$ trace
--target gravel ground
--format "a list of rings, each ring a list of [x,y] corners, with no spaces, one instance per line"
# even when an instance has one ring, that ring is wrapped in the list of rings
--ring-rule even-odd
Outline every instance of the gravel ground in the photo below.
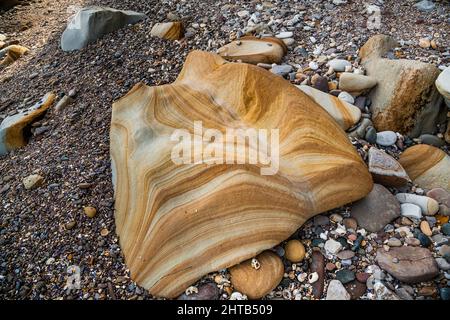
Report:
[[[241,10],[255,11],[258,1],[240,1],[239,6],[232,1],[122,1],[40,0],[27,3],[0,15],[0,32],[24,46],[31,48],[31,52],[0,72],[0,113],[3,117],[35,102],[51,90],[60,96],[76,90],[75,102],[58,115],[51,111],[35,126],[45,127],[46,131],[31,138],[27,146],[0,158],[0,299],[146,299],[153,297],[130,280],[114,230],[113,194],[109,155],[109,127],[112,102],[125,94],[135,83],[142,81],[149,85],[160,85],[174,81],[188,52],[193,49],[213,51],[236,37],[236,32],[245,26],[246,21],[235,14]],[[295,44],[285,58],[286,62],[305,67],[312,58],[312,51],[322,43],[324,51],[335,52],[339,56],[356,56],[357,49],[373,34],[384,33],[404,41],[401,49],[405,57],[444,66],[449,64],[449,5],[444,1],[436,2],[436,8],[430,13],[419,12],[412,5],[415,1],[384,1],[382,7],[382,29],[375,31],[366,30],[365,4],[370,1],[354,0],[345,5],[332,6],[330,1],[272,1],[273,6],[268,15],[285,21],[304,10],[302,26],[316,26],[310,30],[300,27],[294,31]],[[88,4],[106,5],[119,9],[129,9],[146,13],[150,19],[110,34],[80,51],[66,53],[59,49],[59,39],[74,8]],[[150,31],[154,23],[165,21],[168,12],[176,13],[190,31],[190,37],[179,41],[167,41],[150,37]],[[81,290],[70,291],[66,288],[67,268],[73,265],[81,267]],[[22,178],[37,172],[45,178],[44,186],[35,190],[24,190]],[[418,39],[429,36],[437,40],[437,50],[419,48]],[[283,291],[292,291],[292,282],[287,277],[274,295],[289,298]],[[92,220],[84,215],[82,206],[93,206],[99,211]],[[299,230],[302,239],[307,239],[311,232],[310,222]],[[285,26],[274,24],[274,31],[281,31]],[[100,230],[107,228],[109,235],[101,236]],[[346,208],[336,210],[345,216]]]

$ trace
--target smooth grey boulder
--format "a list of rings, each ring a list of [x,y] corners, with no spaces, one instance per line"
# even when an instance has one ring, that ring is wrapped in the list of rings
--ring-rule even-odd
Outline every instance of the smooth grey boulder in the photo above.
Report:
[[[132,11],[122,11],[107,7],[94,6],[90,6],[81,9],[72,19],[67,26],[61,37],[61,47],[63,51],[69,51],[78,50],[88,45],[88,43],[93,42],[100,38],[106,34],[117,30],[126,25],[136,23],[148,17],[144,14]]]

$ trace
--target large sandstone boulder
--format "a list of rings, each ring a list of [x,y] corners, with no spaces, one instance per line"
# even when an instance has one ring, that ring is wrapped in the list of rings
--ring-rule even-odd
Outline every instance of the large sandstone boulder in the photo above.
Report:
[[[450,157],[443,151],[433,146],[422,144],[410,147],[399,156],[399,162],[406,171],[413,182],[423,188],[429,189],[438,188],[442,188],[450,192]]]
[[[33,122],[43,115],[52,104],[55,98],[54,93],[48,93],[37,103],[26,111],[15,114],[16,115],[9,116],[2,121],[0,125],[0,155],[6,154],[10,151],[26,145],[27,141],[26,130],[32,122]]]
[[[61,47],[63,51],[69,51],[78,50],[85,47],[89,43],[95,41],[104,35],[119,29],[126,25],[136,23],[148,17],[144,14],[132,11],[122,11],[107,7],[94,6],[90,6],[81,9],[73,18],[69,23],[62,35],[61,42]]]
[[[173,84],[155,87],[138,84],[125,96],[113,105],[110,139],[115,192],[116,228],[132,278],[156,296],[175,297],[205,274],[232,266],[278,244],[288,238],[308,219],[314,215],[364,197],[372,189],[372,180],[367,168],[352,146],[345,133],[327,112],[300,90],[282,78],[251,64],[227,62],[218,55],[194,50],[188,56],[180,74]],[[246,150],[256,151],[256,146],[246,141],[244,150],[240,148],[234,154],[235,141],[225,137],[226,130],[233,129],[265,129],[276,137],[272,130],[279,130],[279,154],[278,169],[273,171],[260,160],[253,164],[249,163]],[[212,129],[202,143],[201,132],[192,138],[199,142],[192,155],[190,147],[183,151],[184,161],[173,161],[173,155],[179,155],[181,140],[191,141],[191,134],[196,131],[194,121],[202,121],[203,127]],[[271,143],[272,165],[277,162],[275,144]],[[266,147],[262,140],[257,141],[259,153]],[[233,159],[235,155],[243,161],[240,165]],[[231,161],[224,163],[224,156],[231,156]],[[174,129],[183,129],[183,137]],[[239,139],[247,135],[240,130]]]
[[[370,38],[360,50],[361,62],[370,77],[375,78],[378,84],[369,94],[372,101],[371,110],[373,114],[372,120],[378,131],[392,130],[415,137],[425,134],[433,134],[437,132],[437,124],[444,124],[447,110],[443,104],[443,100],[436,88],[434,83],[439,74],[439,70],[435,66],[417,61],[404,59],[392,60],[382,57],[390,50],[398,45],[391,37],[383,35],[377,35]]]

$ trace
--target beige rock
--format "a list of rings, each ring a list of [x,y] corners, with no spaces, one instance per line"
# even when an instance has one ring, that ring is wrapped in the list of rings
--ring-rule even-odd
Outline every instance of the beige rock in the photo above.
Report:
[[[432,235],[432,231],[428,222],[424,220],[420,224],[420,230],[426,235],[431,237]]]
[[[95,217],[95,216],[97,212],[97,211],[94,207],[88,206],[87,206],[83,208],[84,212],[85,213],[87,217],[91,218]]]
[[[284,273],[284,266],[280,258],[274,253],[270,251],[265,251],[255,258],[260,264],[260,268],[258,269],[253,268],[251,264],[251,259],[243,262],[231,268],[230,267],[231,282],[235,290],[244,294],[250,299],[257,299],[261,298],[273,290],[281,281]]]
[[[377,80],[377,86],[370,92],[369,96],[372,101],[371,108],[373,115],[372,120],[377,131],[393,131],[408,135],[414,138],[424,134],[431,134],[437,132],[437,125],[445,122],[445,107],[442,103],[442,98],[435,88],[434,83],[440,71],[433,65],[411,60],[400,59],[392,60],[381,57],[389,50],[398,44],[389,36],[377,35],[370,38],[360,50],[361,63],[367,71],[367,75]]]
[[[116,229],[127,266],[133,279],[156,296],[176,297],[207,273],[230,267],[286,240],[308,219],[317,214],[364,197],[372,189],[372,179],[364,163],[353,147],[345,133],[327,112],[300,90],[284,79],[254,65],[242,63],[230,63],[215,54],[193,50],[188,56],[180,74],[174,83],[158,87],[150,87],[139,83],[125,96],[113,104],[110,137],[113,178],[115,193],[115,217]],[[188,164],[177,164],[172,161],[171,154],[180,149],[180,140],[171,138],[177,128],[193,132],[194,121],[202,121],[203,127],[215,129],[224,134],[227,128],[279,128],[280,146],[278,171],[272,175],[261,175],[261,169],[270,169],[265,164],[189,164],[193,157],[186,155]],[[209,153],[203,147],[197,157],[208,159]],[[209,148],[218,144],[204,142]]]
[[[429,48],[431,45],[431,41],[427,38],[421,38],[419,41],[419,46],[423,48]]]
[[[55,110],[56,113],[60,112],[63,110],[74,101],[72,98],[66,95],[62,97],[55,106],[54,110]]]
[[[25,129],[31,125],[37,119],[42,116],[53,103],[55,96],[53,93],[47,93],[41,100],[26,111],[5,118],[0,124],[0,155],[6,154],[10,151],[25,146],[27,143],[27,139],[24,133]]]
[[[25,47],[18,45],[11,45],[0,50],[0,58],[4,57],[2,61],[0,61],[0,65],[7,66],[11,64],[23,55],[28,53],[29,49]]]
[[[385,152],[378,149],[374,147],[370,148],[368,153],[369,163],[369,172],[371,172],[375,182],[379,183],[385,186],[400,187],[405,185],[410,179],[405,171],[399,162]]]
[[[261,63],[280,63],[287,50],[285,43],[279,39],[271,37],[259,38],[252,36],[245,36],[218,49],[218,54],[227,60],[241,60],[242,62],[254,64]]]
[[[31,175],[30,175],[24,178],[22,182],[26,190],[34,189],[39,187],[42,186],[44,179],[41,175],[35,174]]]
[[[442,188],[450,192],[450,157],[443,151],[438,148],[429,145],[422,144],[416,145],[409,148],[400,155],[399,162],[406,171],[414,183],[425,189]]]
[[[377,79],[367,76],[353,73],[345,72],[340,75],[339,82],[339,89],[350,93],[354,95],[358,95],[374,87],[377,83]]]
[[[180,22],[166,22],[164,23],[156,23],[153,27],[151,31],[151,35],[157,37],[164,39],[171,40],[178,40],[182,38],[184,33],[183,24]]]
[[[305,85],[297,85],[298,88],[309,96],[332,116],[341,127],[342,129],[346,130],[358,123],[361,117],[361,113],[360,109],[353,105],[334,96],[321,91],[312,87]]]
[[[300,241],[296,240],[291,240],[286,243],[285,248],[285,257],[290,261],[295,263],[303,260],[305,256],[305,249],[303,245]]]
[[[446,101],[450,101],[450,67],[447,67],[440,73],[435,82],[436,87],[440,93],[446,100]]]

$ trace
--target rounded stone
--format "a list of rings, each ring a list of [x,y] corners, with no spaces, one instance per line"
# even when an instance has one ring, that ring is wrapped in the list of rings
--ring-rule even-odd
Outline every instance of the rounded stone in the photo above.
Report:
[[[347,269],[343,269],[336,272],[336,279],[340,281],[341,283],[345,284],[355,280],[355,273],[352,271]]]
[[[286,243],[285,248],[285,257],[290,261],[295,263],[303,260],[305,256],[305,249],[302,243],[298,240],[291,240]]]
[[[376,129],[374,127],[370,126],[369,128],[368,126],[365,136],[365,140],[370,143],[372,144],[376,143],[377,135]]]
[[[450,235],[450,223],[445,223],[445,224],[441,226],[441,229],[442,233],[448,236]]]
[[[87,206],[83,208],[84,212],[87,217],[92,218],[96,215],[97,211],[94,207],[88,206]]]
[[[382,146],[390,146],[395,144],[397,140],[397,136],[395,132],[391,131],[381,131],[383,132],[378,132],[377,135],[376,143]]]
[[[230,267],[231,282],[235,289],[236,290],[246,295],[250,299],[258,299],[264,296],[274,289],[279,284],[283,277],[284,271],[284,267],[281,259],[274,253],[270,251],[265,251],[256,257],[256,258],[260,264],[260,268],[258,269],[253,268],[251,263],[252,259],[247,260],[231,268]]]
[[[423,233],[428,236],[432,236],[432,232],[430,226],[428,222],[424,220],[420,224],[420,229],[422,232]]]

